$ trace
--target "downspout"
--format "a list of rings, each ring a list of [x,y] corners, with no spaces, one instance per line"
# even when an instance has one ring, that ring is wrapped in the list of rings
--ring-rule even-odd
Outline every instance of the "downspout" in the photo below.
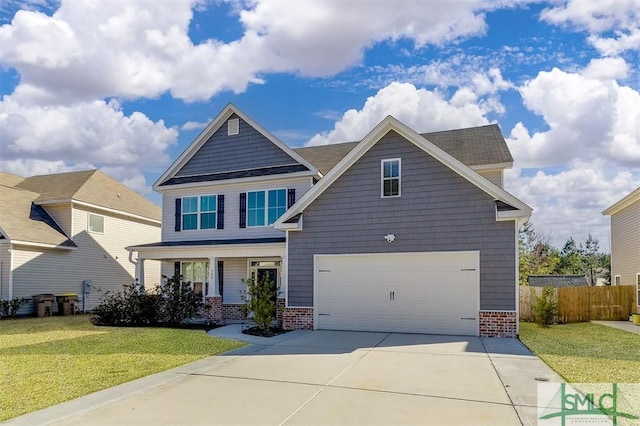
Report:
[[[8,300],[12,300],[13,298],[13,269],[14,257],[13,244],[10,244],[8,250],[10,254],[9,257],[9,271],[8,292]]]
[[[125,247],[129,254],[128,257],[129,262],[135,265],[135,274],[134,278],[136,286],[136,290],[139,290],[138,273],[139,275],[138,266],[138,261],[135,259],[133,259],[133,251],[130,247]]]

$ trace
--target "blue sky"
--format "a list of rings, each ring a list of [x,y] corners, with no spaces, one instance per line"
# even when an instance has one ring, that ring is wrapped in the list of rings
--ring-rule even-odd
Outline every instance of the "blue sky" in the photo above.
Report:
[[[640,0],[567,0],[530,2],[522,0],[403,1],[325,0],[306,1],[264,0],[112,0],[108,1],[3,0],[0,6],[0,169],[24,176],[99,168],[158,203],[160,199],[149,187],[213,117],[230,101],[290,146],[359,140],[389,113],[422,133],[498,122],[514,157],[514,167],[505,173],[505,188],[534,208],[532,223],[559,247],[571,236],[582,242],[590,232],[599,238],[603,249],[609,249],[608,219],[600,211],[640,186]]]

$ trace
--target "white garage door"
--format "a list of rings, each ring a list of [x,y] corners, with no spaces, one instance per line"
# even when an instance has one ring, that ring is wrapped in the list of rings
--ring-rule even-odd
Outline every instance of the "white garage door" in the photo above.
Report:
[[[406,253],[389,254],[315,255],[315,307],[317,328],[322,329],[472,335],[478,335],[479,287],[479,252],[468,252]]]

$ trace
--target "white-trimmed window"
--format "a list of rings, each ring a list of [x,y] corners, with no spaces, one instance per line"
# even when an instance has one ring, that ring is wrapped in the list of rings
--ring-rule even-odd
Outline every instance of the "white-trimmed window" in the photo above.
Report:
[[[614,278],[614,286],[620,286],[621,284],[621,276],[619,275],[615,275]]]
[[[258,227],[272,224],[287,210],[287,193],[286,189],[276,189],[265,191],[255,191],[247,192],[247,227]]]
[[[99,215],[90,213],[88,217],[88,230],[93,233],[104,234],[104,216]]]
[[[182,230],[211,229],[215,229],[217,221],[217,195],[204,195],[202,196],[182,197]]]
[[[389,159],[381,160],[381,195],[383,198],[392,197],[399,197],[401,194],[401,159],[397,158],[398,159]]]

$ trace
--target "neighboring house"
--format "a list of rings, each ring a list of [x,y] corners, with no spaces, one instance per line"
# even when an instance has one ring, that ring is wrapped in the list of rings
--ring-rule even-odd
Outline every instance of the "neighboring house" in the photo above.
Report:
[[[640,314],[640,187],[632,192],[604,211],[603,214],[611,217],[611,285],[632,285],[636,286],[635,304]]]
[[[497,124],[421,135],[394,118],[387,117],[359,142],[291,149],[235,107],[229,104],[153,185],[163,195],[163,225],[161,242],[129,247],[137,253],[139,267],[148,259],[162,260],[164,274],[179,273],[205,296],[211,307],[207,314],[215,322],[242,318],[244,278],[270,276],[279,284],[278,319],[285,329],[324,329],[390,331],[491,336],[516,336],[518,320],[517,231],[532,209],[502,189],[503,172],[513,161]]]
[[[132,284],[135,280],[136,267],[129,258],[126,246],[160,238],[161,208],[100,171],[86,171],[36,176],[25,178],[0,171],[0,299],[10,299],[44,293],[77,293],[79,297],[79,309],[89,310],[95,307],[104,292],[122,290],[124,284]],[[144,273],[147,284],[160,282],[160,263],[154,265],[150,263]],[[29,303],[19,313],[31,313],[34,307]],[[92,282],[86,293],[83,283],[87,280]]]
[[[527,278],[528,285],[534,287],[543,287],[550,286],[556,288],[583,286],[588,286],[589,283],[585,275],[532,275]]]

